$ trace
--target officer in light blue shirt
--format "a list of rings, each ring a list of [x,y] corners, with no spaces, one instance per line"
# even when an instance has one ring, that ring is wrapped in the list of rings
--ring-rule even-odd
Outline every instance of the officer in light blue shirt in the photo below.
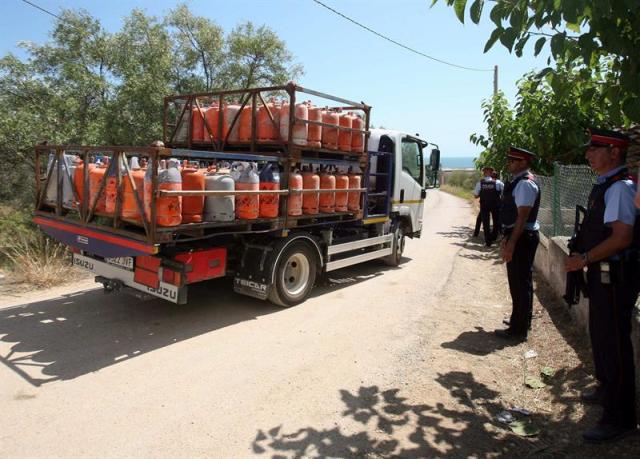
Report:
[[[504,238],[501,245],[501,257],[506,262],[509,286],[512,302],[512,312],[508,328],[504,330],[496,330],[496,335],[502,338],[520,341],[526,340],[531,325],[533,296],[532,267],[539,241],[537,216],[540,204],[540,191],[529,168],[536,155],[522,148],[511,147],[507,153],[507,167],[513,178],[505,187],[500,211]]]
[[[594,360],[595,374],[598,384],[596,390],[581,394],[584,401],[601,403],[603,409],[602,416],[597,425],[583,433],[584,440],[598,443],[617,439],[637,430],[637,420],[635,406],[635,374],[633,348],[630,335],[633,312],[640,288],[640,269],[638,265],[640,223],[634,203],[635,186],[629,178],[626,162],[626,155],[630,142],[628,137],[618,132],[599,129],[590,129],[591,138],[585,156],[592,170],[599,175],[589,196],[588,205],[576,240],[575,251],[566,259],[565,270],[582,272],[586,267],[586,278],[589,306],[589,329]]]

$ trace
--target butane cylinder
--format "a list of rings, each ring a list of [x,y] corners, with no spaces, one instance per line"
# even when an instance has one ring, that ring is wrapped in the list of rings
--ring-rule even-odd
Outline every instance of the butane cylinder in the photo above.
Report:
[[[235,219],[235,200],[233,195],[227,196],[207,196],[205,200],[204,220],[209,222],[232,221]],[[235,180],[227,173],[209,173],[205,175],[205,189],[219,191],[235,191]]]
[[[259,177],[257,173],[257,165],[254,163],[246,163],[243,162],[234,164],[238,174],[235,185],[237,191],[244,190],[255,191],[259,191]],[[248,194],[244,195],[236,195],[236,218],[241,219],[257,219],[259,215],[259,198],[258,194]]]
[[[259,188],[261,190],[280,190],[280,173],[276,164],[272,163],[268,163],[261,171],[259,177],[260,181]],[[279,196],[276,194],[261,194],[259,198],[259,217],[264,218],[277,218],[279,211]]]
[[[204,205],[204,195],[198,196],[182,196],[182,223],[197,223],[202,222]],[[197,163],[188,165],[182,169],[181,173],[182,181],[182,190],[199,191],[204,191],[205,187],[205,179],[203,171],[199,169]]]
[[[320,188],[323,190],[332,190],[329,192],[321,192],[319,199],[319,210],[323,213],[331,213],[335,212],[335,199],[336,195],[335,191],[336,187],[336,177],[326,169],[323,169],[320,175]]]
[[[319,210],[319,193],[309,192],[303,194],[303,201],[302,206],[303,214],[310,215],[318,214]],[[320,188],[320,177],[313,170],[311,164],[303,169],[303,186],[304,190],[314,190]]]
[[[296,170],[292,169],[289,176],[288,216],[298,216],[302,215],[302,202],[303,198],[302,193],[295,192],[303,189],[303,178],[301,174]]]
[[[360,192],[353,191],[348,193],[348,210],[351,211],[356,212],[360,210]],[[361,188],[361,175],[353,170],[350,170],[349,175],[349,188],[352,189],[357,188]]]

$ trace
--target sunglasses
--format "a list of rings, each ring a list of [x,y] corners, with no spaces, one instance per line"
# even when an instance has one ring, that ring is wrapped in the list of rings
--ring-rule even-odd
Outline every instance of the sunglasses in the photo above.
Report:
[[[521,158],[507,157],[507,162],[516,162],[524,160]]]

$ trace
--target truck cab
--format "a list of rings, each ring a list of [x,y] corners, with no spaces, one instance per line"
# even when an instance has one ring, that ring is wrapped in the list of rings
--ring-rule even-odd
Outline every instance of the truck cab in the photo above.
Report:
[[[431,155],[430,164],[426,164],[425,157],[428,142],[416,136],[394,130],[378,129],[371,129],[368,145],[368,151],[389,152],[393,159],[391,215],[401,222],[403,234],[410,237],[419,237],[422,227],[424,200],[426,196],[426,182],[427,168],[432,166],[434,161],[439,163],[439,151]],[[373,157],[371,161],[371,173],[374,178],[379,167],[377,158]]]

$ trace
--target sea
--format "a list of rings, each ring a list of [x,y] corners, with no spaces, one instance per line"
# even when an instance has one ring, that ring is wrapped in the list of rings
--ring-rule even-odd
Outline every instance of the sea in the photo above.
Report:
[[[474,161],[476,157],[472,156],[443,156],[441,159],[441,167],[444,169],[460,169],[475,168]]]

